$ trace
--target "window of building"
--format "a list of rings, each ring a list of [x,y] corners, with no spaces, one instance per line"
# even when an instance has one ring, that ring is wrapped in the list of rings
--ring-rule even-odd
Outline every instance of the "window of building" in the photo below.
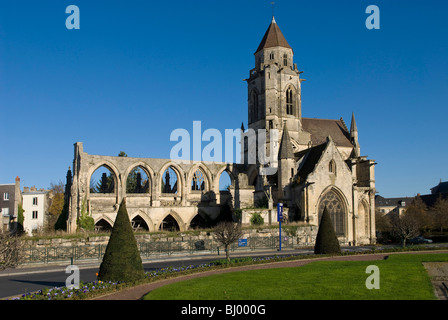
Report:
[[[194,174],[191,183],[191,190],[194,191],[203,191],[205,188],[205,181],[203,172],[201,170],[197,170]]]
[[[5,216],[9,216],[9,207],[5,207],[7,208],[2,208],[2,215]]]
[[[9,200],[9,192],[5,192],[3,196],[3,200]]]
[[[33,197],[33,205],[38,205],[38,198],[37,197]]]
[[[332,173],[336,174],[336,164],[334,160],[331,160],[329,164],[329,172]]]
[[[256,91],[254,89],[251,94],[252,102],[252,119],[253,121],[257,121],[258,119],[258,95]]]
[[[275,57],[273,52],[271,52],[270,55],[270,59],[273,60],[274,58]]]
[[[38,217],[38,211],[32,211],[32,219],[37,219]]]
[[[287,61],[288,62],[287,60],[288,58],[287,54],[284,54],[283,58],[283,62],[284,66],[287,66],[288,65]]]
[[[293,115],[293,91],[290,87],[286,92],[286,113],[289,115]]]

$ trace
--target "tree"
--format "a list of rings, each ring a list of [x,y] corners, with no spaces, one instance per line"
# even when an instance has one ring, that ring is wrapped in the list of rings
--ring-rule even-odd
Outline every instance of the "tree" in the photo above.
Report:
[[[64,185],[61,180],[58,184],[50,183],[50,195],[51,203],[47,213],[49,213],[48,220],[46,228],[51,229],[53,228],[58,229],[65,229],[66,219],[64,221],[63,209],[64,211],[65,200],[64,189]],[[56,226],[57,225],[60,227],[56,228]],[[62,222],[58,220],[63,220]],[[62,218],[61,217],[62,214]]]
[[[135,237],[133,232],[127,211],[125,200],[123,200],[119,208],[104,256],[99,270],[98,279],[104,281],[118,281],[131,282],[143,279],[145,275],[142,262]]]
[[[392,234],[399,238],[402,242],[404,248],[407,240],[413,238],[419,234],[419,223],[415,215],[411,213],[409,214],[405,212],[403,215],[395,214],[391,216],[391,230]]]
[[[429,230],[432,226],[431,216],[430,215],[425,204],[419,195],[417,195],[412,202],[407,208],[404,214],[412,218],[414,223],[416,224],[417,228],[424,232],[424,231]]]
[[[217,226],[215,227],[213,235],[214,239],[224,246],[226,254],[226,258],[229,263],[230,261],[230,257],[229,246],[240,238],[242,237],[243,233],[240,225],[236,223],[224,221],[217,224]]]
[[[21,262],[23,258],[23,253],[22,255],[23,250],[24,242],[22,242],[18,236],[10,234],[11,233],[7,231],[0,230],[0,271],[9,268],[14,268]]]
[[[440,229],[440,232],[443,232],[443,228],[448,226],[448,201],[447,199],[443,199],[441,195],[440,194],[438,198],[431,209],[434,227]]]
[[[327,208],[325,205],[323,212],[316,239],[314,250],[314,254],[341,254],[340,246],[330,217],[327,210]]]

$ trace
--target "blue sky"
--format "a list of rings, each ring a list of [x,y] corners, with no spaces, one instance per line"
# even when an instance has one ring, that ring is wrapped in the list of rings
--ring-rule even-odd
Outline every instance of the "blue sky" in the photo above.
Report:
[[[175,142],[170,142],[170,133],[179,127],[192,131],[193,121],[202,121],[202,130],[213,128],[221,130],[240,128],[242,120],[247,125],[247,92],[245,80],[254,66],[254,53],[271,20],[271,1],[134,1],[92,1],[70,0],[18,1],[0,2],[0,183],[12,183],[17,175],[24,186],[49,187],[50,183],[64,181],[66,172],[73,160],[73,143],[84,142],[84,150],[90,154],[117,155],[121,150],[134,157],[168,158]],[[285,37],[294,50],[294,59],[306,80],[302,85],[302,113],[304,117],[336,119],[343,117],[349,125],[352,111],[356,117],[362,154],[377,161],[376,180],[378,193],[386,197],[413,196],[419,193],[425,194],[441,180],[448,180],[446,164],[448,131],[444,130],[448,117],[448,25],[446,1],[384,1],[380,0],[300,1],[278,0],[275,5],[275,18]],[[80,8],[80,30],[69,30],[65,27],[66,7],[73,4]],[[367,30],[365,8],[372,3],[380,8],[380,30]]]

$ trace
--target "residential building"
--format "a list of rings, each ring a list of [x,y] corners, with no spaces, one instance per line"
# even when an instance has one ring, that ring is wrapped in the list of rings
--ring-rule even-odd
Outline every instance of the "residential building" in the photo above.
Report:
[[[14,232],[17,228],[17,222],[18,210],[19,206],[22,202],[22,198],[20,188],[20,178],[17,176],[14,184],[0,184],[0,204],[1,220],[1,224],[0,229],[4,231],[9,231]]]
[[[37,190],[35,187],[24,187],[22,194],[23,201],[24,217],[23,227],[25,232],[31,235],[38,230],[44,228],[47,221],[48,210],[51,203],[50,200],[50,190],[46,190],[42,189]]]

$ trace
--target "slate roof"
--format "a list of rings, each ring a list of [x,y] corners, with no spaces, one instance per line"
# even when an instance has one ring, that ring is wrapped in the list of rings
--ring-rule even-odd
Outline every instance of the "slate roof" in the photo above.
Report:
[[[311,140],[313,146],[322,144],[326,142],[328,136],[331,136],[336,146],[343,147],[353,147],[350,138],[350,134],[342,120],[319,119],[311,118],[302,118],[302,126],[303,130],[311,134]]]
[[[262,50],[262,49],[267,48],[279,46],[288,48],[292,49],[286,40],[276,22],[274,18],[273,17],[271,23],[269,26],[264,36],[255,53],[256,53]]]
[[[294,154],[297,161],[303,159],[299,166],[298,173],[301,181],[305,181],[307,179],[308,175],[312,173],[321,157],[329,142],[326,142],[319,145],[300,151]]]
[[[448,181],[444,182],[441,182],[436,186],[430,189],[432,194],[443,193],[448,193]]]
[[[385,198],[379,195],[375,195],[375,205],[378,206],[401,206],[402,204],[406,204],[403,206],[407,206],[412,203],[414,199],[413,197],[393,198]]]
[[[281,159],[294,159],[294,153],[291,141],[287,127],[286,123],[283,127],[283,129],[282,138],[280,144],[279,154],[278,158]]]

